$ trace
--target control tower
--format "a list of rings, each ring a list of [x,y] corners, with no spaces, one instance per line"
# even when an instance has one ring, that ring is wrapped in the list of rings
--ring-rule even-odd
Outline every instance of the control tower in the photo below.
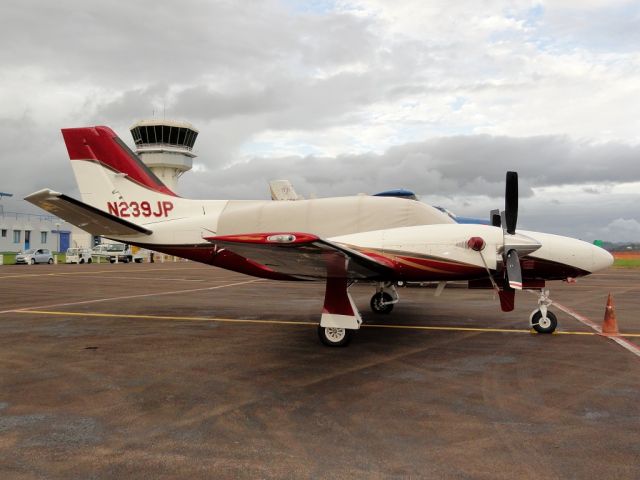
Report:
[[[141,159],[168,188],[175,192],[178,178],[185,172],[192,168],[193,160],[196,156],[192,151],[194,144],[199,132],[190,123],[168,120],[152,119],[139,121],[130,127],[136,148],[136,152]]]

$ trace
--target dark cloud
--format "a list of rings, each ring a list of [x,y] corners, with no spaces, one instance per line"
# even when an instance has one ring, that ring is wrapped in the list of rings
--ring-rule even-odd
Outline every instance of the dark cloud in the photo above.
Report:
[[[183,2],[127,1],[29,0],[3,4],[0,20],[0,92],[1,190],[16,194],[2,204],[20,210],[32,209],[18,198],[45,186],[75,194],[76,190],[59,128],[107,123],[131,144],[128,127],[138,119],[163,116],[192,122],[201,132],[196,145],[198,171],[184,176],[179,187],[183,194],[211,198],[268,198],[267,180],[287,177],[302,194],[324,196],[407,188],[458,212],[483,215],[502,200],[505,170],[519,171],[524,220],[563,233],[597,234],[602,224],[634,233],[638,194],[625,197],[611,193],[618,183],[640,181],[638,132],[634,125],[639,108],[637,6],[627,2],[608,9],[541,7],[492,0],[477,8],[476,2],[379,2],[368,0],[322,4],[321,8],[307,8],[307,3],[266,0],[251,2],[188,0]],[[553,194],[540,194],[541,187],[555,187]],[[577,205],[565,191],[577,192]]]
[[[421,142],[391,148],[382,154],[343,155],[336,157],[313,157],[254,158],[248,161],[236,163],[223,170],[213,169],[204,175],[214,176],[208,184],[220,184],[226,193],[245,198],[256,190],[244,186],[245,179],[256,178],[263,182],[275,178],[300,178],[306,184],[315,186],[313,192],[322,196],[345,195],[361,192],[373,192],[394,188],[407,188],[421,194],[437,193],[445,196],[484,195],[496,198],[503,196],[505,171],[518,170],[520,178],[520,196],[527,197],[532,195],[532,188],[555,186],[640,181],[640,147],[610,143],[594,145],[573,141],[564,136],[554,137],[550,136],[525,138],[496,137],[487,135],[434,138]],[[600,193],[602,187],[584,187]]]

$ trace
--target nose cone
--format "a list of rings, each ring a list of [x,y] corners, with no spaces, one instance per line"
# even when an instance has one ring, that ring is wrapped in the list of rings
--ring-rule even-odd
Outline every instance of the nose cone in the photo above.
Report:
[[[605,269],[611,266],[614,261],[614,257],[607,251],[597,246],[592,245],[592,260],[593,266],[590,272],[594,272]]]

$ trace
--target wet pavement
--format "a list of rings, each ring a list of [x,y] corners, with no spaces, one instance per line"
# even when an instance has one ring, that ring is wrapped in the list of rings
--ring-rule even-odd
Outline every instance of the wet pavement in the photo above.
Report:
[[[373,287],[357,284],[351,290],[366,323],[346,349],[324,348],[315,334],[323,299],[323,284],[264,281],[192,263],[157,264],[0,266],[0,479],[62,478],[505,478],[640,478],[640,356],[592,330],[589,326],[557,308],[560,335],[528,334],[528,317],[537,302],[534,294],[518,293],[516,311],[502,314],[492,292],[449,287],[437,298],[432,288],[400,288],[401,301],[390,315],[375,315],[367,308]],[[640,345],[640,270],[611,269],[573,284],[551,283],[552,298],[582,318],[601,324],[608,292],[613,292],[619,328],[629,343]]]

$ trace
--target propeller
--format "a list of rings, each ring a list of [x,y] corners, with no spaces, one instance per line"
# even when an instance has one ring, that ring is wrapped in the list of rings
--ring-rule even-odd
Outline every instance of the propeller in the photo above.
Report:
[[[520,255],[527,255],[539,249],[541,245],[538,241],[525,235],[516,233],[516,229],[518,214],[518,172],[509,171],[506,175],[505,202],[505,211],[494,210],[490,211],[490,224],[495,227],[503,227],[503,245],[501,250],[504,268],[504,281],[501,287],[497,285],[482,254],[484,244],[479,237],[472,237],[468,242],[469,247],[479,252],[489,275],[490,280],[494,288],[499,294],[501,305],[503,311],[510,311],[514,309],[515,290],[522,290],[523,284]]]
[[[517,172],[509,171],[506,174],[505,203],[504,220],[502,223],[504,234],[504,248],[503,252],[506,271],[506,278],[509,289],[522,290],[522,275],[519,256],[517,249],[509,245],[510,236],[515,235],[518,213],[518,176]]]

